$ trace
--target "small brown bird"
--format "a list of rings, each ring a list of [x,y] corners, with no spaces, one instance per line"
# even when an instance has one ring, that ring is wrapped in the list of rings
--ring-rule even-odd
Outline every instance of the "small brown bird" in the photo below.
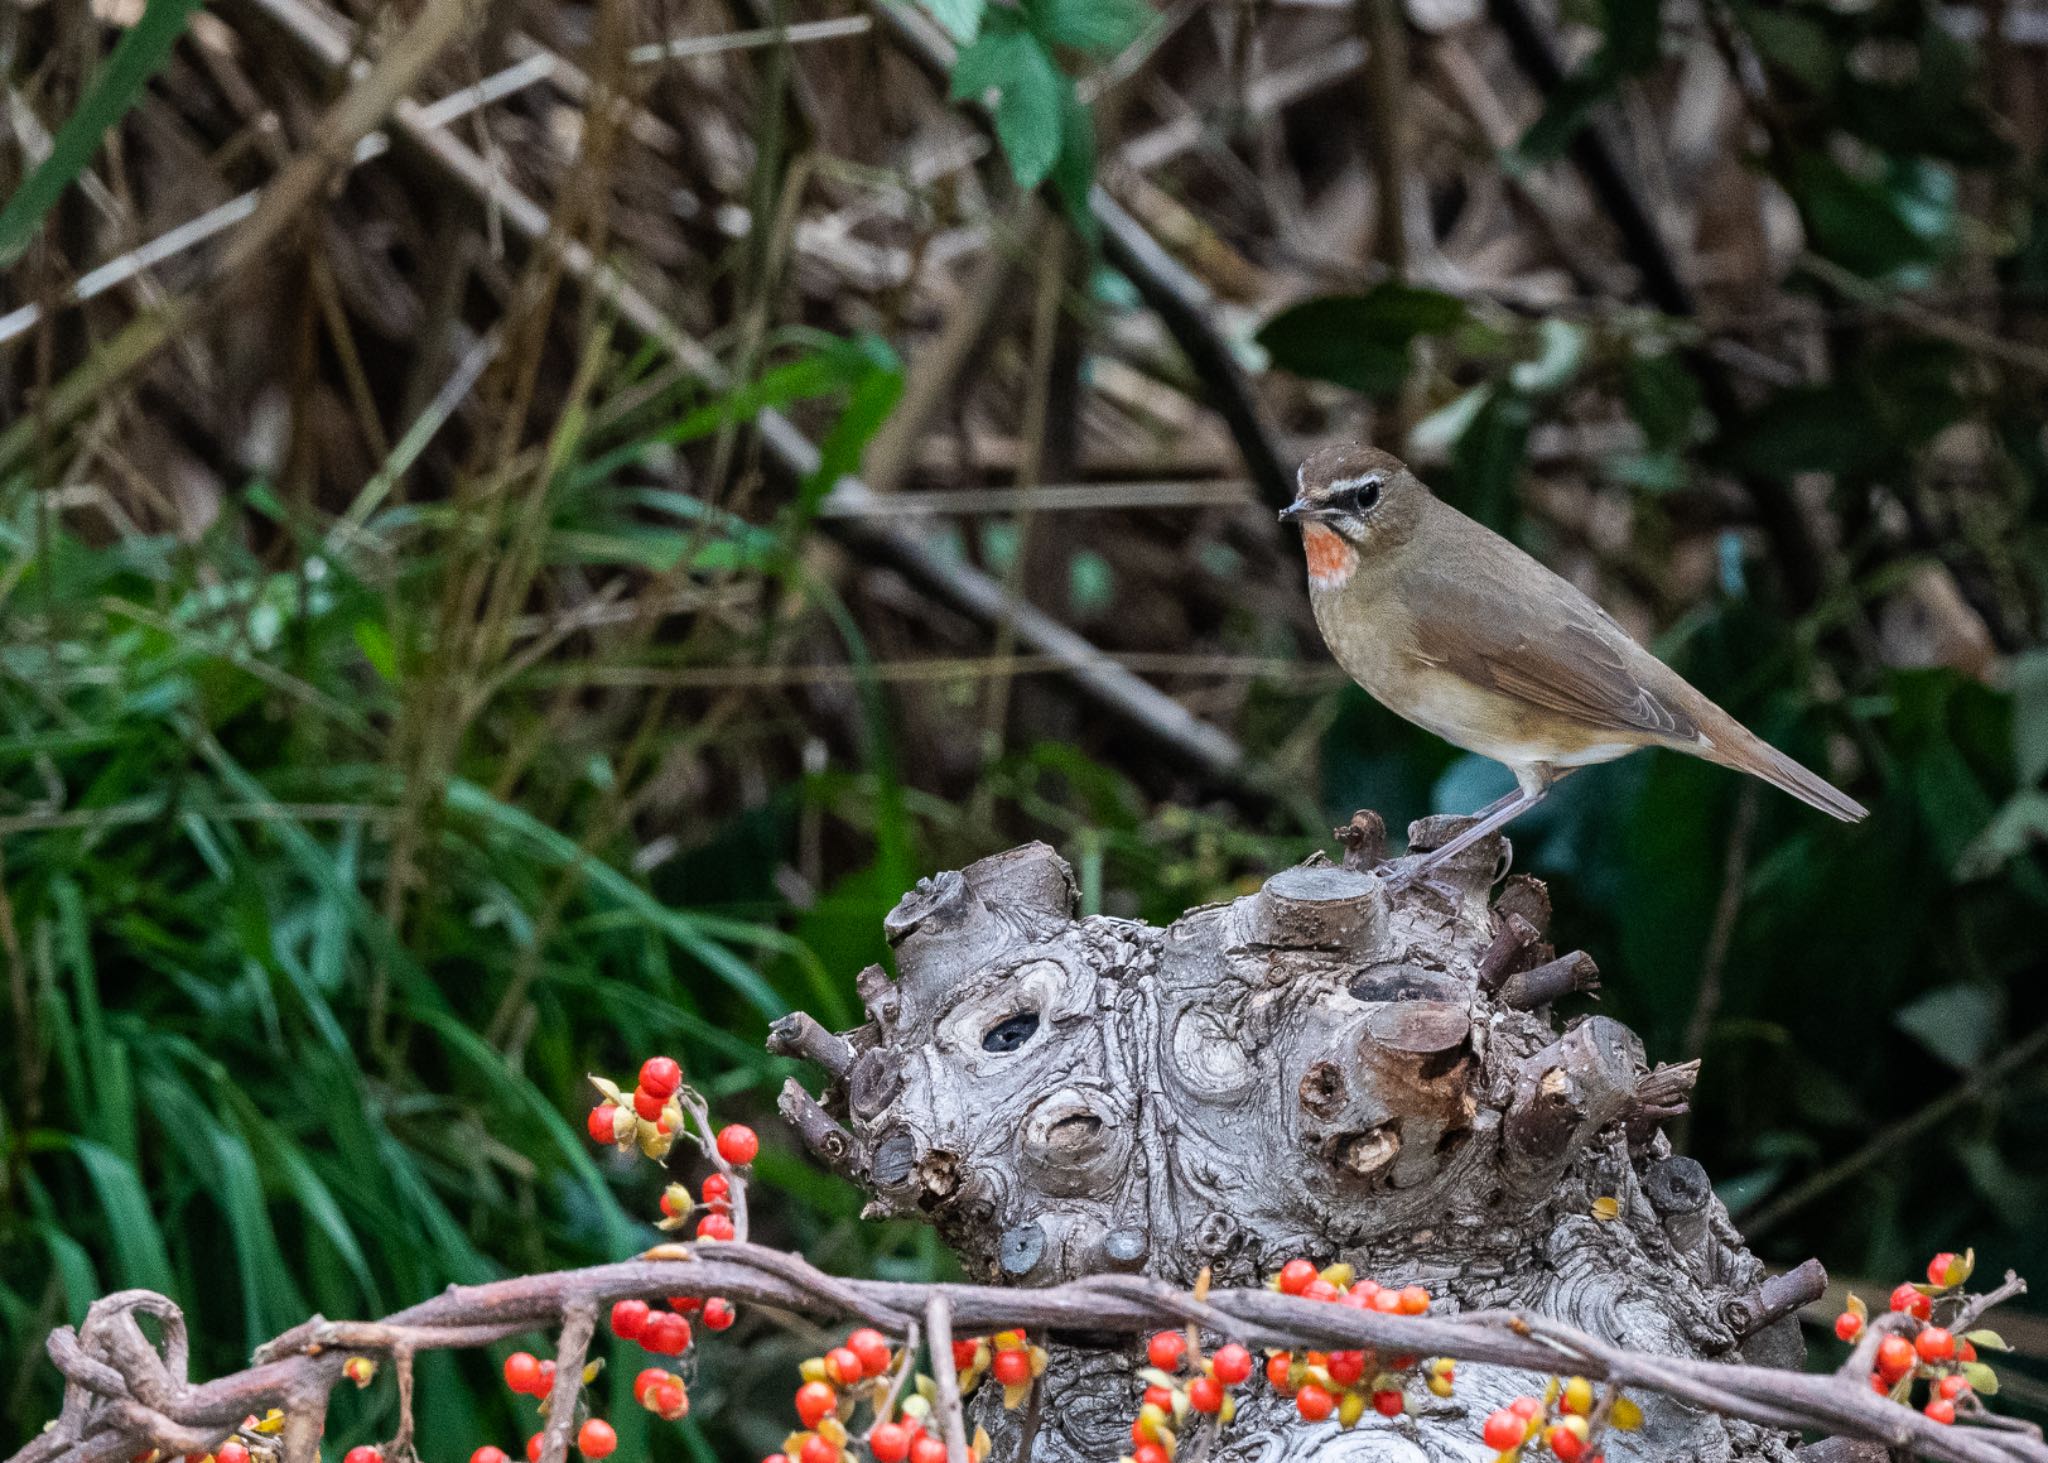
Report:
[[[1586,595],[1505,539],[1439,500],[1398,458],[1376,448],[1341,444],[1317,451],[1298,469],[1298,498],[1279,516],[1302,525],[1311,597],[1317,623],[1336,660],[1355,681],[1390,709],[1457,746],[1498,761],[1513,772],[1520,789],[1478,813],[1478,821],[1403,875],[1403,883],[1493,833],[1544,797],[1551,783],[1577,768],[1615,759],[1644,746],[1665,747],[1750,773],[1840,820],[1861,820],[1867,809],[1763,741],[1635,642]]]

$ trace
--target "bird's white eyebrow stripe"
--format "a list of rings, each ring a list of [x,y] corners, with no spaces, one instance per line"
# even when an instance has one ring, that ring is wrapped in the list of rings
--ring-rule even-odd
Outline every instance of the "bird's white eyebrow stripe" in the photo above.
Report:
[[[1380,485],[1383,481],[1383,476],[1380,472],[1374,471],[1352,478],[1335,480],[1331,485],[1333,491]]]

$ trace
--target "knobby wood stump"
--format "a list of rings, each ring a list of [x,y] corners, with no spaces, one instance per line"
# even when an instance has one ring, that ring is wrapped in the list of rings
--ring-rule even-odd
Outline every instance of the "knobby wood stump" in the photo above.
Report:
[[[1318,854],[1243,897],[1190,910],[1165,929],[1117,917],[1077,917],[1073,872],[1051,848],[1035,842],[920,882],[884,921],[899,976],[871,966],[858,980],[869,1022],[836,1036],[801,1014],[779,1023],[770,1045],[818,1062],[832,1079],[820,1100],[790,1082],[782,1108],[815,1153],[870,1192],[869,1216],[928,1219],[977,1278],[1029,1287],[1101,1271],[1144,1272],[1185,1288],[1208,1266],[1218,1285],[1256,1285],[1293,1255],[1350,1262],[1384,1283],[1426,1285],[1442,1311],[1524,1306],[1640,1350],[1796,1367],[1804,1353],[1790,1308],[1814,1286],[1769,1287],[1695,1160],[1673,1154],[1658,1124],[1683,1110],[1698,1065],[1651,1068],[1635,1033],[1599,1014],[1559,1025],[1550,1003],[1598,983],[1592,960],[1545,944],[1550,902],[1540,881],[1516,875],[1495,888],[1501,842],[1477,845],[1427,884],[1389,892],[1381,820],[1363,812],[1341,831],[1342,865]],[[1368,1416],[1352,1432],[1305,1422],[1256,1377],[1218,1451],[1223,1459],[1479,1460],[1484,1415],[1545,1378],[1498,1368],[1462,1366],[1449,1400],[1412,1388],[1407,1417]],[[1128,1451],[1140,1360],[1130,1340],[1053,1335],[1036,1460],[1104,1463]],[[1792,1439],[1643,1394],[1644,1429],[1608,1437],[1607,1456],[1634,1460],[1790,1459]],[[1021,1423],[987,1387],[970,1406],[1009,1457]],[[1438,817],[1411,826],[1412,852],[1439,847],[1468,820]]]

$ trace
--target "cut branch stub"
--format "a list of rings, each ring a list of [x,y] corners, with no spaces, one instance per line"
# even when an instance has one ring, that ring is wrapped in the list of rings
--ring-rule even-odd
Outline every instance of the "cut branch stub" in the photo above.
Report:
[[[927,1217],[979,1277],[1036,1287],[1087,1274],[1144,1273],[1186,1287],[1206,1268],[1217,1285],[1255,1285],[1293,1255],[1350,1260],[1386,1283],[1423,1282],[1449,1308],[1514,1306],[1558,1316],[1648,1351],[1710,1356],[1739,1344],[1731,1318],[1763,1281],[1710,1191],[1669,1155],[1656,1123],[1683,1106],[1694,1068],[1650,1068],[1635,1034],[1605,1016],[1555,1024],[1554,1010],[1598,979],[1590,956],[1550,957],[1548,895],[1539,881],[1517,877],[1488,905],[1503,843],[1488,839],[1417,884],[1390,891],[1378,818],[1360,813],[1341,833],[1344,867],[1319,855],[1231,901],[1191,910],[1165,929],[1107,916],[1075,917],[1072,872],[1039,843],[921,882],[886,921],[900,978],[871,967],[858,982],[872,1022],[837,1039],[792,1020],[778,1026],[778,1047],[816,1057],[834,1081],[819,1103],[793,1093],[784,1102],[806,1141],[872,1192],[869,1213]],[[1039,1447],[1053,1463],[1126,1451],[1130,1379],[1055,1346]],[[1779,1444],[1689,1412],[1651,1409],[1657,1445],[1613,1439],[1610,1458],[1771,1456]],[[1411,851],[1442,845],[1466,821],[1432,818],[1410,827]],[[1473,1416],[1531,1383],[1480,1372]],[[1292,1429],[1291,1413],[1252,1426]],[[1003,1418],[983,1416],[1004,1447]]]

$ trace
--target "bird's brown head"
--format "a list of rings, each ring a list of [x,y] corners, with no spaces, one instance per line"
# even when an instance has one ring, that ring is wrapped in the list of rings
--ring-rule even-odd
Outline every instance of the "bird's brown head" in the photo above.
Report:
[[[1386,451],[1354,443],[1320,448],[1303,462],[1297,473],[1297,498],[1279,514],[1282,520],[1301,524],[1312,584],[1327,589],[1342,587],[1362,558],[1384,554],[1412,536],[1429,491],[1400,460]]]

